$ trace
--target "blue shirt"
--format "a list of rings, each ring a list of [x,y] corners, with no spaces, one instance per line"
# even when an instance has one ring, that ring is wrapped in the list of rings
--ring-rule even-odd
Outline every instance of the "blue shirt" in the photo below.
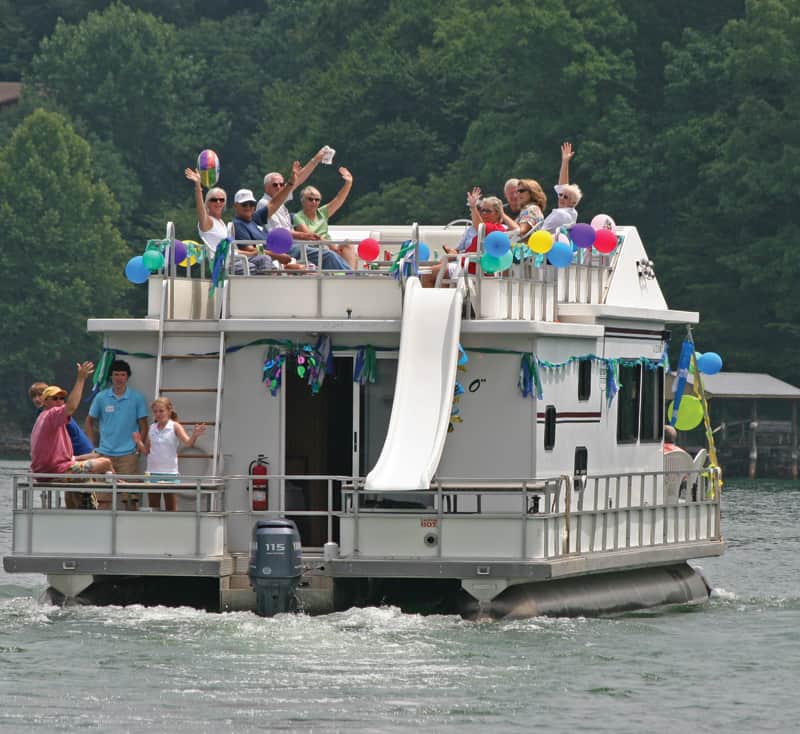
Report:
[[[72,444],[74,456],[79,456],[91,453],[95,448],[73,417],[71,417],[66,427]]]
[[[139,429],[138,419],[147,418],[148,412],[144,397],[137,391],[129,387],[120,397],[113,393],[113,388],[109,387],[96,395],[89,410],[89,415],[97,421],[100,434],[99,452],[108,456],[121,456],[131,454],[137,450],[131,434]]]

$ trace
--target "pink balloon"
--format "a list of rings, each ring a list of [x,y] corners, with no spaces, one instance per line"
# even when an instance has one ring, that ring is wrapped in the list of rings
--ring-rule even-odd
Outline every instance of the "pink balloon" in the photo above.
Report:
[[[363,260],[369,262],[373,261],[378,257],[380,250],[380,245],[378,241],[369,237],[362,240],[359,244],[357,250],[358,256]]]
[[[599,252],[605,254],[611,253],[616,248],[617,242],[617,237],[615,233],[608,229],[599,229],[596,233],[594,244],[595,249]]]
[[[611,231],[615,231],[616,227],[614,220],[608,214],[599,214],[591,219],[591,227],[596,230],[606,229]]]

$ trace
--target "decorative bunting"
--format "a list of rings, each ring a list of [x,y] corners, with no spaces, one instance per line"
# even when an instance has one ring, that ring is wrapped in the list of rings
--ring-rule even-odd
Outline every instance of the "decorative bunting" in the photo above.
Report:
[[[209,291],[209,295],[213,295],[217,287],[224,283],[226,275],[224,266],[230,246],[230,241],[226,238],[219,242],[215,251],[212,267],[211,278],[211,285]]]
[[[358,383],[363,386],[368,383],[373,384],[377,381],[377,358],[375,348],[371,345],[367,345],[358,350],[355,361],[353,381]]]

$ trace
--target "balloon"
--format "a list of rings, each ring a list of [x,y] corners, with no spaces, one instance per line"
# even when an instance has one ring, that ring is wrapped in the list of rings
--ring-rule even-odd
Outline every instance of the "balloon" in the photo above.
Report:
[[[145,265],[143,261],[143,256],[139,255],[131,258],[126,265],[125,270],[125,274],[129,281],[136,284],[140,284],[144,283],[149,279],[150,271]]]
[[[577,223],[569,231],[570,238],[576,247],[581,248],[587,248],[591,247],[595,240],[596,234],[595,230],[589,224],[583,223]]]
[[[184,267],[190,267],[197,263],[198,257],[198,252],[201,253],[201,259],[202,257],[202,245],[195,241],[188,240],[183,242],[184,246],[186,246],[187,252],[186,256],[182,260],[177,261],[179,266]]]
[[[553,246],[554,242],[553,234],[545,230],[540,230],[532,233],[527,242],[528,247],[535,253],[543,254],[549,252]]]
[[[677,419],[675,423],[675,428],[680,431],[688,431],[693,429],[698,426],[703,419],[704,413],[702,402],[697,397],[690,395],[683,395],[679,406]],[[670,422],[672,421],[674,401],[671,401],[668,408],[668,418]]]
[[[186,245],[181,241],[176,239],[173,246],[174,258],[174,262],[177,264],[181,263],[182,261],[186,259],[188,251]]]
[[[492,255],[487,252],[482,255],[480,261],[482,269],[487,273],[494,273],[503,271],[509,268],[513,261],[513,254],[510,250],[498,257]]]
[[[614,221],[608,214],[599,214],[592,218],[590,225],[594,230],[609,230],[615,233],[616,226]]]
[[[568,266],[572,263],[573,252],[572,247],[568,244],[560,241],[556,241],[553,246],[547,254],[548,261],[556,268],[563,268]]]
[[[484,251],[495,258],[499,258],[510,250],[510,241],[508,235],[503,232],[497,231],[493,231],[486,236],[483,243]]]
[[[606,229],[598,229],[596,233],[594,244],[595,249],[600,253],[607,254],[613,252],[617,245],[617,236],[612,230]]]
[[[429,246],[425,243],[420,241],[418,244],[418,262],[424,262],[429,260],[431,252]]]
[[[204,149],[198,156],[197,165],[201,180],[201,185],[206,188],[210,188],[214,186],[219,182],[220,176],[220,163],[218,155],[212,150],[208,149]]]
[[[719,373],[723,365],[722,359],[718,353],[712,352],[708,352],[700,355],[696,358],[697,366],[701,373],[708,375],[713,375]]]
[[[266,240],[266,245],[268,250],[277,254],[287,254],[292,247],[293,241],[291,232],[287,228],[278,227],[270,230],[267,235]]]
[[[158,271],[164,264],[164,257],[158,249],[147,249],[142,256],[142,264],[150,271]]]
[[[363,260],[367,262],[372,262],[378,257],[380,250],[380,244],[375,238],[367,237],[360,242],[357,249],[358,256]]]

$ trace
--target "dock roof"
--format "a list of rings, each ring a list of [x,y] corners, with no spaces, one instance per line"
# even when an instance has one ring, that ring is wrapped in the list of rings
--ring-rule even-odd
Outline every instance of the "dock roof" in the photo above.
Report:
[[[727,398],[800,399],[800,389],[771,375],[764,373],[727,372],[723,371],[715,375],[703,375],[703,385],[708,397]],[[692,382],[693,375],[689,375],[689,382]]]

